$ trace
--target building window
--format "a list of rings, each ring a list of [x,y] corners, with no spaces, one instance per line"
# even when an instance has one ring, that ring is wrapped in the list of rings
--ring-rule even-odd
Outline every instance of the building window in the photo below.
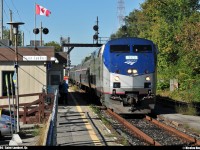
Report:
[[[15,95],[15,88],[13,80],[14,71],[2,71],[2,96],[7,96],[8,94],[7,95],[7,89],[8,91],[9,91],[9,95],[12,95],[12,92],[13,90],[13,95]],[[8,90],[6,84],[6,83],[6,75],[8,79]],[[10,90],[12,89],[12,91]]]

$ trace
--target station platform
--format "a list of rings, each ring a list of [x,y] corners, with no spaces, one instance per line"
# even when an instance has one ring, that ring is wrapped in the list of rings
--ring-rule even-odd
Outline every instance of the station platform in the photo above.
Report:
[[[117,143],[117,139],[102,122],[98,117],[92,110],[88,105],[87,102],[79,100],[76,96],[75,92],[69,89],[68,101],[68,105],[59,105],[58,109],[57,120],[57,146],[122,146],[121,144]],[[193,129],[193,131],[198,131],[199,137],[200,137],[200,116],[192,116],[179,114],[172,110],[171,109],[159,106],[155,110],[159,115],[157,116],[172,123],[176,126],[185,128],[189,129]]]
[[[57,122],[57,146],[120,146],[120,144],[116,143],[117,138],[113,135],[111,137],[111,133],[110,131],[102,122],[98,116],[93,113],[91,108],[86,104],[87,103],[78,99],[80,98],[75,98],[75,94],[69,89],[68,101],[68,105],[59,105],[58,107]]]

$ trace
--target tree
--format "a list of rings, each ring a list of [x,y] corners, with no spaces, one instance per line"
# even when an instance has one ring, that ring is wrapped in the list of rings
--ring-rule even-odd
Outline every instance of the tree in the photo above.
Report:
[[[8,28],[4,27],[3,30],[3,39],[10,39],[10,30]],[[18,43],[18,46],[22,46],[22,31],[19,31],[18,36],[18,41],[17,39]],[[11,44],[13,47],[15,44],[15,37],[13,33],[13,39],[12,37],[13,41],[12,39]]]
[[[55,47],[55,51],[58,52],[62,51],[62,49],[59,43],[54,41],[51,41],[47,43],[46,42],[45,46],[54,46]]]
[[[194,89],[200,89],[200,23],[200,0],[146,0],[141,6],[141,10],[134,10],[125,18],[125,22],[127,27],[127,35],[137,37],[149,39],[153,41],[157,44],[159,49],[158,64],[158,80],[165,80],[169,83],[169,79],[176,78],[179,80],[180,86],[179,90],[186,91],[191,90],[193,94],[193,98],[200,99],[200,95],[198,91]],[[111,35],[111,37],[121,37],[123,36],[121,27],[116,33]]]

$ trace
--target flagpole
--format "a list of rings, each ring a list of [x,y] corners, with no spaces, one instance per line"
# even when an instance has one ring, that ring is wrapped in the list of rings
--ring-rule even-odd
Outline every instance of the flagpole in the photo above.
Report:
[[[36,28],[36,2],[35,5],[34,9],[35,9],[34,15],[35,25],[35,30]],[[36,50],[36,33],[35,35],[34,46]]]

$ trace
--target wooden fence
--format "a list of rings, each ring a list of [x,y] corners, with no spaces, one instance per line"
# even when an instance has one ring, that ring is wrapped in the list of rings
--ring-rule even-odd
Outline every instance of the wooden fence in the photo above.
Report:
[[[35,93],[33,94],[29,94],[19,95],[19,97],[24,97],[37,96],[37,94],[39,98],[36,100],[30,103],[19,103],[19,108],[23,110],[24,111],[19,111],[19,115],[20,121],[21,121],[25,124],[39,123],[43,123],[47,121],[49,116],[52,111],[53,104],[54,100],[54,94],[39,93]],[[1,105],[0,108],[8,109],[10,107],[7,105]],[[5,99],[7,98],[5,95],[4,97],[0,97],[0,99]],[[16,115],[16,110],[15,113]]]

